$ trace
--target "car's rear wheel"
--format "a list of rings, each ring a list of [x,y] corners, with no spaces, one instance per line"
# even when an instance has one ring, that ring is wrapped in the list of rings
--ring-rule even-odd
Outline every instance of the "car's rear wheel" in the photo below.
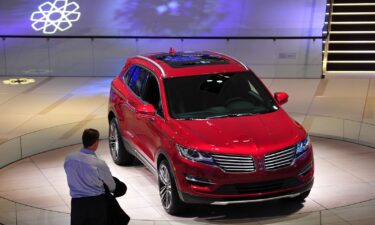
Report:
[[[128,152],[123,143],[118,127],[118,123],[116,118],[112,118],[110,122],[109,131],[109,146],[111,155],[114,162],[119,165],[130,165],[132,164],[134,160],[134,156]]]
[[[162,160],[158,167],[158,173],[159,193],[162,205],[166,211],[167,212],[172,215],[177,214],[183,210],[185,206],[185,203],[180,200],[177,190],[176,184],[172,173],[169,164],[167,160]]]

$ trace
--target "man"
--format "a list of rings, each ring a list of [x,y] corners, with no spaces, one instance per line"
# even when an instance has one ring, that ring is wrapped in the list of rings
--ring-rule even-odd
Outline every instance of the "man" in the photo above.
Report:
[[[98,159],[95,153],[98,147],[99,141],[99,132],[94,129],[86,129],[83,133],[82,138],[83,148],[78,152],[72,153],[66,156],[64,166],[65,171],[67,175],[67,179],[70,190],[70,194],[72,198],[71,205],[71,225],[105,225],[111,223],[112,215],[110,216],[112,204],[108,197],[108,190],[115,193],[116,187],[115,179],[113,178],[109,168],[103,160]],[[122,186],[126,187],[122,182],[117,180],[118,186]],[[128,221],[122,221],[121,224],[127,224]],[[119,205],[117,204],[121,211],[123,212]],[[107,187],[107,196],[105,190]],[[122,193],[124,194],[126,190]]]

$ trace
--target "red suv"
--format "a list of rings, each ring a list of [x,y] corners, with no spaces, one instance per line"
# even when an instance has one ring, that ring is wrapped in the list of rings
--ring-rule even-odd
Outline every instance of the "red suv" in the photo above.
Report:
[[[111,155],[115,163],[121,165],[130,165],[136,157],[158,177],[159,191],[162,204],[167,212],[173,214],[178,212],[188,203],[221,205],[235,203],[257,202],[285,198],[290,198],[302,201],[308,196],[313,184],[314,165],[312,148],[308,135],[302,126],[292,119],[288,115],[280,106],[288,101],[288,94],[281,92],[271,95],[265,86],[249,68],[237,60],[225,55],[209,51],[195,52],[174,52],[172,48],[169,53],[160,53],[138,56],[128,59],[120,74],[112,81],[109,102],[109,142]]]

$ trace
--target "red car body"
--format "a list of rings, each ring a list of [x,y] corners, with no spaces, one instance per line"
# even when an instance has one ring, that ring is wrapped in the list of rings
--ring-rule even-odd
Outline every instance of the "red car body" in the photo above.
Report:
[[[164,208],[171,213],[176,213],[180,203],[222,204],[263,201],[284,198],[306,198],[312,186],[314,169],[313,151],[306,132],[302,126],[292,119],[288,115],[280,106],[288,100],[287,93],[279,92],[272,95],[251,70],[240,62],[228,56],[212,52],[172,53],[159,53],[129,58],[120,74],[112,81],[110,94],[108,119],[110,123],[110,147],[114,161],[119,164],[129,164],[134,155],[159,177],[160,194]],[[208,110],[213,116],[209,117],[201,110],[194,111],[195,100],[200,102],[199,107],[206,104],[199,94],[189,93],[179,91],[199,77],[208,74],[212,75],[204,79],[199,88],[203,93],[210,92],[208,96],[219,95],[224,92],[226,80],[239,79],[244,79],[237,86],[229,87],[225,96],[233,95],[226,104],[217,103]],[[264,99],[258,100],[271,102],[269,107],[259,106],[256,113],[246,114],[229,114],[234,110],[247,110],[252,104],[234,94],[249,77],[249,86],[253,81],[259,96],[264,95]],[[131,73],[135,74],[139,66],[141,72],[147,73],[144,83],[145,87],[137,88],[137,81],[132,82]],[[184,106],[193,108],[188,112],[177,107],[183,101],[182,94],[194,100]],[[156,88],[156,79],[159,90],[153,97],[141,97],[148,95],[143,93],[149,87]],[[178,86],[169,89],[169,85],[181,78],[186,80],[180,80]],[[162,193],[170,186],[169,197]],[[170,185],[163,185],[163,180],[170,181]],[[172,205],[165,205],[168,197]],[[146,83],[151,79],[153,86]],[[179,117],[177,112],[186,116]],[[153,98],[159,99],[146,101]],[[173,98],[174,103],[169,102]],[[164,166],[160,168],[162,161]]]

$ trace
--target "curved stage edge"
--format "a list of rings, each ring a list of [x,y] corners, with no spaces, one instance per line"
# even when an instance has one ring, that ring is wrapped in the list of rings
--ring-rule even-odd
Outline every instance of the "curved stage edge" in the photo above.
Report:
[[[114,176],[118,177],[126,183],[128,187],[127,195],[118,199],[124,210],[131,216],[133,224],[172,224],[178,220],[178,224],[236,223],[257,224],[282,223],[295,224],[352,224],[357,221],[361,221],[365,224],[372,224],[365,221],[372,222],[375,217],[371,212],[375,211],[375,169],[375,152],[373,148],[347,142],[323,138],[313,137],[316,170],[314,186],[310,195],[303,204],[284,200],[240,205],[216,206],[195,206],[178,217],[169,215],[165,213],[160,203],[156,178],[140,162],[128,167],[123,167],[114,164],[109,153],[107,140],[102,140],[98,150],[98,156],[107,162]],[[28,157],[0,169],[0,195],[6,199],[0,199],[0,223],[12,224],[12,215],[17,215],[17,221],[35,221],[35,224],[51,224],[45,221],[55,221],[54,224],[69,224],[70,200],[69,192],[63,167],[63,161],[66,154],[79,149],[81,145],[73,145]]]

